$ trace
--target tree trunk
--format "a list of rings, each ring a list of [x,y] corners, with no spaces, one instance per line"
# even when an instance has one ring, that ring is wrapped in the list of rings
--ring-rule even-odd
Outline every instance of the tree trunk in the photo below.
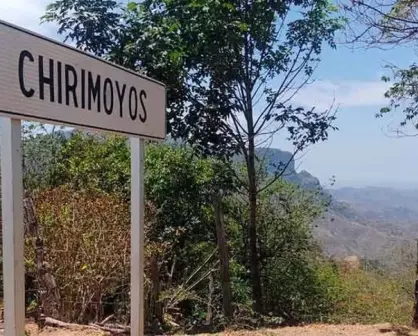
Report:
[[[158,329],[160,325],[164,323],[162,302],[159,301],[161,292],[160,271],[158,264],[158,255],[153,254],[150,261],[151,275],[151,282],[152,284],[151,289],[150,308],[151,312],[151,316],[154,326],[154,330]]]
[[[217,240],[218,249],[220,264],[220,270],[222,290],[223,302],[223,307],[224,315],[229,318],[233,316],[232,300],[232,296],[230,283],[229,260],[229,254],[225,230],[221,197],[219,195],[215,200],[214,208],[215,216],[215,221]]]
[[[257,226],[257,174],[255,164],[256,159],[255,146],[255,136],[256,138],[253,116],[252,88],[251,79],[251,75],[250,71],[251,67],[250,46],[249,37],[246,35],[245,52],[246,77],[245,84],[245,115],[247,123],[248,139],[248,152],[246,158],[248,181],[249,215],[249,225],[248,229],[250,253],[250,267],[254,307],[253,307],[256,312],[261,313],[263,305],[261,280],[260,263],[257,241],[258,241]]]
[[[207,310],[206,322],[209,326],[212,322],[213,314],[212,302],[212,299],[214,291],[214,286],[213,282],[214,282],[213,278],[213,274],[212,271],[209,275],[209,286],[208,291]]]
[[[254,307],[254,311],[261,313],[262,309],[262,295],[261,276],[257,243],[258,239],[257,228],[257,188],[255,162],[255,150],[254,137],[253,135],[249,137],[248,159],[247,166],[249,186],[248,185],[249,207],[249,229],[250,261],[250,266],[251,276]]]

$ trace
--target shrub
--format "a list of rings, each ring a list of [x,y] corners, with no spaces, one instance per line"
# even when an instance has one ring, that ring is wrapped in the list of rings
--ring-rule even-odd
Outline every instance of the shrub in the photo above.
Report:
[[[379,323],[410,324],[413,305],[413,275],[407,273],[391,274],[382,270],[378,271],[374,270],[366,271],[358,268],[358,270],[340,271],[339,284],[340,293],[336,308],[331,316],[330,320],[338,323],[355,323],[370,324]]]
[[[78,192],[66,187],[60,187],[52,190],[41,192],[35,200],[38,218],[41,226],[45,249],[45,259],[51,267],[51,273],[56,279],[60,297],[59,318],[68,321],[85,322],[102,319],[107,309],[119,314],[120,319],[127,312],[126,307],[129,297],[130,226],[129,205],[110,195]],[[28,248],[27,258],[33,260],[33,250]],[[112,297],[112,302],[106,302]]]

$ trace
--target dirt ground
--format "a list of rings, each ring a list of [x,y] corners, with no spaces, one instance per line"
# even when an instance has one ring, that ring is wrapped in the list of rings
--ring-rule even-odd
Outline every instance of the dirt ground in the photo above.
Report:
[[[369,326],[355,325],[312,325],[301,327],[290,327],[275,329],[263,329],[255,331],[241,331],[225,332],[215,336],[418,336],[418,331],[413,331],[405,327],[397,327],[387,324]],[[89,328],[79,328],[68,330],[67,329],[47,328],[39,333],[35,325],[29,323],[27,330],[29,335],[50,336],[102,336],[107,334],[102,331],[96,330]],[[209,336],[209,334],[205,334],[204,336]]]
[[[312,325],[301,327],[290,327],[275,329],[267,329],[250,332],[238,332],[224,333],[223,336],[300,336],[418,336],[418,331],[413,331],[405,327],[397,327],[387,324],[383,324],[381,325],[368,326],[358,325]]]

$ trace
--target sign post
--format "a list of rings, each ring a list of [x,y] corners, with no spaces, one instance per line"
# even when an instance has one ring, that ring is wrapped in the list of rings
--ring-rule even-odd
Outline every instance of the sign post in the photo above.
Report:
[[[17,119],[5,118],[1,118],[1,152],[2,206],[3,254],[4,312],[5,336],[9,336],[24,335],[25,317],[24,250],[23,198],[22,175],[21,136],[21,121]]]
[[[0,46],[8,46],[0,49],[0,115],[4,116],[1,126],[2,217],[3,221],[3,259],[5,336],[24,336],[25,316],[23,195],[21,143],[21,119],[32,120],[87,129],[112,132],[130,136],[131,161],[131,335],[140,336],[144,334],[144,210],[144,139],[157,140],[164,140],[166,132],[165,116],[166,92],[164,84],[47,38],[0,20]]]
[[[131,329],[131,335],[144,335],[144,293],[143,289],[144,281],[144,216],[145,209],[144,196],[144,140],[136,138],[130,138],[131,154],[131,172],[139,172],[131,175],[131,313],[130,319]],[[134,302],[138,304],[132,305]]]

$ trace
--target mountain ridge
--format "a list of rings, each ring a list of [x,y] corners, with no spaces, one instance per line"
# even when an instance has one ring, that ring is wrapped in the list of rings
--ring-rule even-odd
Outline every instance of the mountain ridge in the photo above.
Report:
[[[349,255],[356,255],[362,258],[366,258],[394,263],[402,262],[413,254],[415,247],[414,238],[418,238],[418,189],[400,189],[385,187],[347,187],[327,189],[323,189],[318,179],[306,170],[296,172],[294,161],[289,163],[290,169],[282,176],[286,180],[299,185],[303,188],[309,189],[316,188],[331,196],[331,202],[325,214],[313,223],[313,232],[315,239],[319,241],[325,253],[335,258],[342,258]],[[291,157],[291,153],[276,149],[262,149],[267,152],[269,160],[266,164],[267,171],[271,173],[272,167],[276,167]]]

